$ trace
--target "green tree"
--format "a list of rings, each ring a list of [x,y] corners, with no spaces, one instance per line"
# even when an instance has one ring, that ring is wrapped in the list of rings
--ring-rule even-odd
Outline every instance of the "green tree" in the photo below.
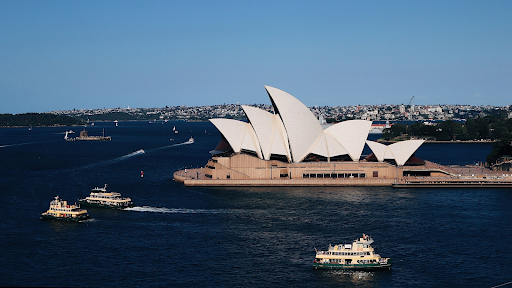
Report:
[[[507,155],[512,155],[512,133],[508,132],[503,136],[503,138],[502,139],[494,143],[493,148],[491,152],[487,157],[486,161],[489,163],[494,163],[501,157]]]
[[[392,125],[390,128],[384,129],[383,133],[383,137],[385,140],[389,140],[393,138],[401,135],[406,133],[407,128],[406,125],[395,123],[397,124]]]

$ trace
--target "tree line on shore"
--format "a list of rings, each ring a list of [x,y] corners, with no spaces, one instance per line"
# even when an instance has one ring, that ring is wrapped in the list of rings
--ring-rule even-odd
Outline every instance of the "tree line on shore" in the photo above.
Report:
[[[76,118],[64,115],[57,115],[49,113],[26,113],[22,114],[0,114],[0,127],[18,127],[41,126],[62,126],[83,125],[84,121]]]
[[[383,137],[386,140],[404,140],[412,137],[430,140],[445,141],[455,141],[459,140],[463,141],[474,140],[491,140],[495,141],[491,152],[487,157],[486,161],[489,163],[494,163],[501,157],[507,155],[512,156],[512,119],[507,118],[506,115],[497,114],[468,120],[463,123],[450,120],[437,123],[434,125],[417,122],[410,125],[405,125],[397,123],[389,128],[384,130]]]

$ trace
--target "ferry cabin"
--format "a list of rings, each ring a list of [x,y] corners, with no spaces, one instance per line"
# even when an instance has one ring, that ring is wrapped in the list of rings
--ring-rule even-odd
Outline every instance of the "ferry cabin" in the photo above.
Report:
[[[56,199],[50,202],[50,208],[43,214],[47,216],[59,218],[63,217],[72,218],[79,218],[87,216],[87,210],[81,209],[79,205],[70,205],[64,200],[61,201],[57,196]]]
[[[346,265],[361,264],[375,264],[379,263],[380,255],[375,253],[371,247],[357,248],[358,249],[362,249],[362,251],[353,251],[350,244],[343,245],[329,246],[329,251],[317,251],[315,261],[315,263],[330,264],[342,264]]]
[[[351,244],[341,244],[333,246],[329,245],[328,251],[316,251],[316,256],[314,262],[315,268],[328,268],[332,269],[357,268],[377,268],[388,267],[392,264],[389,258],[383,258],[378,254],[375,253],[374,248],[370,245],[373,243],[373,239],[367,235],[362,235],[364,236],[356,240]]]
[[[86,200],[91,201],[98,201],[107,203],[118,204],[124,204],[131,201],[131,198],[123,198],[120,193],[112,192],[110,193],[91,193],[89,197],[86,197]]]

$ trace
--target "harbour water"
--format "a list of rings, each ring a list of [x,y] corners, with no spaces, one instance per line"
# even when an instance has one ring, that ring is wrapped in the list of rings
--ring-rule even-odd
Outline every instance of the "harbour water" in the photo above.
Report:
[[[87,129],[90,135],[100,135],[104,127],[112,142],[63,141],[64,131],[71,129],[78,133],[81,127],[21,128],[0,128],[0,212],[0,286],[154,287],[171,286],[221,287],[491,287],[512,281],[508,260],[512,255],[512,249],[508,242],[512,237],[512,192],[508,189],[401,189],[368,187],[276,188],[188,188],[172,180],[172,172],[187,167],[204,166],[220,138],[218,131],[208,122],[156,122],[120,122],[117,128],[114,123],[99,123]],[[312,265],[316,248],[325,250],[329,244],[347,243],[363,234],[372,235],[377,253],[394,260],[391,271],[363,272],[313,270]],[[44,222],[38,218],[56,194],[71,203],[88,195],[91,188],[106,184],[108,188],[132,199],[136,207],[123,211],[88,208],[92,220],[82,223]],[[484,161],[493,144],[425,144],[415,153],[418,157],[443,164],[471,164]],[[192,136],[195,144],[181,145]],[[179,133],[171,131],[174,125]]]

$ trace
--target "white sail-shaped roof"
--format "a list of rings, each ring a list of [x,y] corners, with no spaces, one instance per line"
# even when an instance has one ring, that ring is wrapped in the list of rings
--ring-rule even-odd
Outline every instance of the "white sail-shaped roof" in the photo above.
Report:
[[[326,131],[324,129],[324,133],[329,153],[329,157],[333,157],[343,155],[347,155],[348,153],[346,149],[336,140],[336,138]]]
[[[422,144],[425,140],[408,140],[391,144],[387,146],[383,144],[377,142],[371,141],[366,141],[366,142],[379,162],[381,162],[385,159],[394,159],[397,165],[404,165],[407,161],[412,155]]]
[[[249,106],[241,105],[252,126],[257,137],[262,151],[263,159],[268,160],[270,159],[271,154],[274,154],[286,156],[289,161],[291,161],[290,153],[288,143],[288,139],[286,132],[279,116],[268,112],[264,110]]]
[[[392,152],[389,148],[386,148],[385,152],[384,153],[384,159],[395,159],[395,157]],[[385,146],[388,147],[390,146]]]
[[[274,106],[276,112],[280,116],[286,130],[293,162],[297,163],[301,161],[309,154],[318,138],[322,135],[323,129],[312,112],[300,101],[291,95],[283,91],[273,87],[265,86],[268,94]]]
[[[272,144],[270,152],[277,155],[285,155],[290,163],[292,160],[288,142],[288,137],[284,126],[279,115],[274,115],[275,126]]]
[[[352,120],[348,121],[345,121],[334,125],[324,130],[331,135],[341,144],[353,161],[358,161],[363,151],[365,142],[368,136],[369,131],[371,126],[372,121],[360,120]]]
[[[261,151],[256,135],[250,124],[245,122],[229,119],[210,119],[210,120],[222,134],[228,142],[234,152],[239,152],[243,149],[253,151],[257,153],[258,157],[262,158]]]
[[[384,144],[372,141],[366,141],[366,143],[372,151],[375,156],[379,162],[383,162],[385,158],[385,156],[386,150],[388,146],[384,145]]]
[[[388,148],[393,154],[395,158],[397,165],[404,165],[406,161],[410,158],[415,151],[422,145],[425,140],[406,140],[408,141],[403,141],[392,144],[388,146]]]
[[[312,149],[310,153],[312,153],[326,157],[330,157],[330,155],[326,140],[325,133],[322,133],[315,144],[314,143],[314,148]]]
[[[371,121],[359,120],[352,120],[339,123],[323,130],[313,113],[306,106],[293,96],[281,90],[269,86],[265,86],[274,108],[275,114],[250,106],[242,106],[250,123],[229,119],[214,119],[210,120],[222,134],[227,143],[223,142],[224,146],[229,145],[234,152],[239,153],[243,150],[253,151],[262,159],[269,160],[272,154],[286,156],[289,162],[299,163],[310,153],[330,158],[343,155],[349,155],[353,161],[358,161],[361,155],[366,142],[379,162],[389,159],[394,159],[398,165],[403,165],[422,144],[424,140],[412,140],[400,142],[388,146],[372,141],[366,141],[371,125]]]
[[[271,149],[275,126],[275,115],[261,109],[249,106],[242,105],[241,106],[254,130],[259,141],[260,146],[262,151],[263,158],[266,160],[270,159]]]

